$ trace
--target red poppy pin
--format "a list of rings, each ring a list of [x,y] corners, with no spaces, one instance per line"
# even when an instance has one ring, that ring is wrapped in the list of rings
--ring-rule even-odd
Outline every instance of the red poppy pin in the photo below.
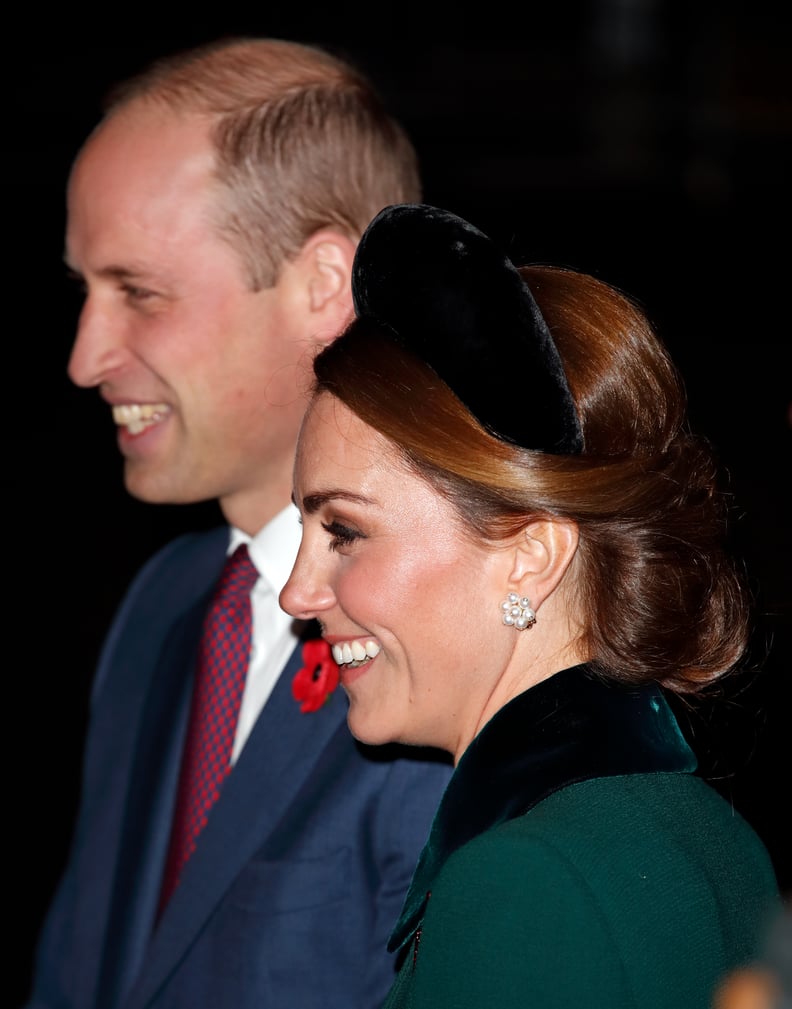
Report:
[[[292,691],[294,699],[300,704],[300,711],[304,713],[317,711],[326,703],[339,682],[339,669],[332,656],[330,646],[321,638],[305,641],[302,648],[303,665],[296,673],[292,682]]]

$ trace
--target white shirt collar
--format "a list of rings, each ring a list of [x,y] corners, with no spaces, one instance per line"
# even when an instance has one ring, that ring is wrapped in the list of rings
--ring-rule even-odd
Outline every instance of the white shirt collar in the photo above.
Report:
[[[248,543],[251,558],[262,578],[266,580],[270,588],[277,598],[289,577],[296,558],[301,540],[301,529],[298,509],[291,503],[279,513],[253,537],[232,526],[228,550],[229,554],[241,543]]]

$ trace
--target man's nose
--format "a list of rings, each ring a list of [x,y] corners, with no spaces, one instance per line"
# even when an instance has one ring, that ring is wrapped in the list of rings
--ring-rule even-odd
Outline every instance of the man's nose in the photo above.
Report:
[[[69,378],[78,386],[86,388],[97,386],[122,367],[128,354],[123,328],[114,322],[108,309],[99,299],[88,295],[83,305],[78,322],[77,331],[67,367]]]

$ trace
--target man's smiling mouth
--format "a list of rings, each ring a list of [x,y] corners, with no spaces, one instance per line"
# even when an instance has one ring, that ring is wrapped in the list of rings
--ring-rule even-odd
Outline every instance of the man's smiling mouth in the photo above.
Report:
[[[130,434],[135,435],[160,422],[171,411],[167,404],[159,403],[152,404],[121,404],[113,406],[112,411],[114,422],[119,426],[125,427]]]

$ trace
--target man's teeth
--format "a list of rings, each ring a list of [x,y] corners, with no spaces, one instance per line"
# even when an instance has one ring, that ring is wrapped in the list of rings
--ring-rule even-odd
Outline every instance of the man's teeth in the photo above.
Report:
[[[369,640],[363,643],[358,640],[332,645],[332,652],[334,659],[338,665],[347,665],[354,668],[377,656],[381,650],[379,645],[374,640]]]
[[[168,411],[167,404],[125,404],[114,406],[112,411],[114,421],[117,425],[126,427],[130,434],[137,434],[161,420]]]

